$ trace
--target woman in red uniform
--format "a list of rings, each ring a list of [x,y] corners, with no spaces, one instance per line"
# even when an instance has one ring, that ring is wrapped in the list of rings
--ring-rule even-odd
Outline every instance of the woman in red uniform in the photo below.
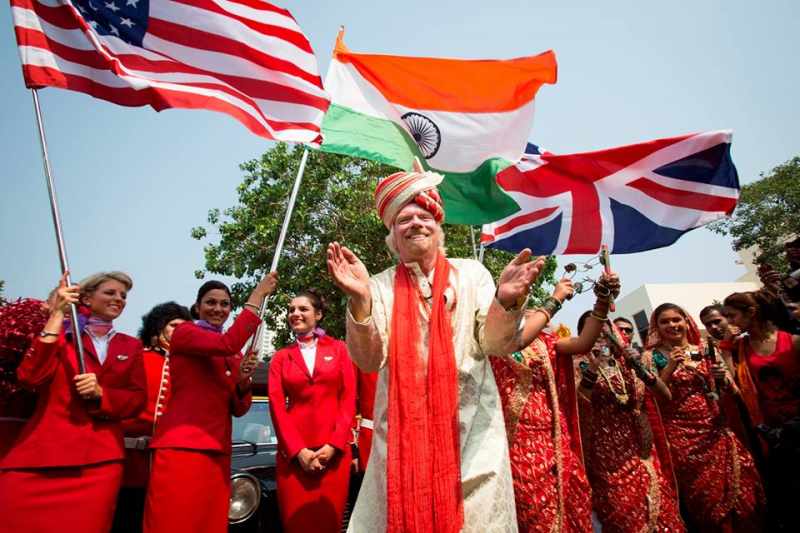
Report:
[[[146,489],[148,483],[151,454],[149,446],[156,424],[163,413],[169,398],[169,350],[172,333],[177,325],[192,320],[188,309],[174,302],[167,302],[156,306],[142,318],[142,327],[137,334],[146,348],[143,354],[147,398],[145,407],[137,417],[128,419],[122,421],[125,446],[125,461],[122,486],[117,501],[117,506],[112,529],[113,533],[140,532],[142,528]]]
[[[775,325],[785,311],[776,297],[767,291],[760,291],[730,294],[724,301],[724,312],[729,322],[747,334],[737,340],[727,339],[720,343],[720,347],[736,367],[736,381],[753,424],[757,426],[768,446],[767,464],[765,481],[768,497],[768,511],[771,531],[800,531],[800,513],[797,509],[797,496],[800,492],[800,337],[778,329]]]
[[[34,413],[15,443],[0,463],[0,532],[42,532],[70,530],[85,532],[106,532],[110,528],[122,475],[123,441],[119,419],[134,416],[141,410],[145,403],[144,375],[141,357],[141,343],[136,339],[115,331],[112,322],[122,313],[132,282],[126,274],[119,271],[92,275],[77,285],[67,286],[62,277],[47,323],[16,371],[21,385],[36,389],[39,395]],[[64,333],[65,310],[80,301],[90,312],[81,337],[85,354],[86,373],[79,375],[76,353],[72,339]]]
[[[732,382],[721,360],[710,361],[703,355],[705,350],[698,329],[693,320],[681,307],[669,302],[658,306],[652,314],[648,333],[646,358],[651,356],[662,379],[670,389],[671,399],[662,401],[662,418],[671,450],[680,496],[686,509],[689,525],[705,532],[749,532],[762,530],[764,503],[763,487],[752,457],[724,420],[718,399],[710,394],[716,388],[715,379],[727,390]]]
[[[273,292],[277,283],[277,273],[273,272],[264,277],[254,289],[232,326],[223,334],[222,328],[231,311],[231,296],[227,286],[217,281],[208,281],[200,287],[194,307],[200,320],[180,324],[174,329],[170,343],[170,400],[156,428],[150,447],[154,450],[145,507],[144,531],[150,533],[170,533],[178,531],[219,533],[227,531],[230,489],[231,415],[241,416],[248,411],[251,401],[251,374],[256,362],[251,356],[243,360],[239,352],[259,324],[258,310],[264,298]]]
[[[296,337],[296,342],[278,351],[270,362],[268,383],[271,412],[279,442],[277,465],[278,498],[284,530],[288,533],[334,533],[340,531],[348,490],[351,456],[350,444],[355,410],[356,383],[354,370],[344,342],[326,335],[317,326],[324,316],[323,301],[314,291],[302,291],[291,300],[288,310],[289,325]]]

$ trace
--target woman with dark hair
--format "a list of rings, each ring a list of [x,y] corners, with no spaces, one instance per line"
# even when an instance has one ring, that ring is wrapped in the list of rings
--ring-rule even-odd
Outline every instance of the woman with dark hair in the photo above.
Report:
[[[270,363],[268,383],[271,414],[279,442],[277,462],[278,501],[284,530],[288,533],[334,533],[340,531],[348,491],[351,457],[352,426],[354,421],[356,388],[355,373],[345,343],[326,334],[319,326],[325,312],[323,299],[313,289],[297,293],[288,306],[287,319],[296,341],[276,352]]]
[[[583,532],[591,530],[591,492],[582,460],[578,427],[576,395],[572,355],[588,351],[600,333],[600,327],[607,314],[611,295],[619,292],[619,282],[616,275],[602,278],[596,287],[597,298],[590,327],[584,328],[580,337],[564,337],[545,329],[554,315],[574,292],[571,280],[563,279],[557,284],[551,297],[541,307],[527,311],[518,350],[508,358],[491,356],[490,360],[501,399],[508,437],[518,528],[521,533],[538,531]]]
[[[725,421],[719,402],[719,394],[734,392],[733,383],[722,360],[715,357],[712,362],[705,354],[705,348],[694,320],[679,306],[668,302],[658,306],[651,315],[646,347],[660,373],[661,379],[670,387],[671,399],[662,401],[663,422],[671,449],[680,494],[687,512],[690,525],[704,532],[749,532],[762,530],[764,501],[763,488],[752,457]]]
[[[616,327],[601,315],[592,317],[596,311],[583,313],[578,324],[579,335],[584,329],[590,317],[602,322],[602,333],[580,365],[581,377],[578,390],[582,436],[587,472],[592,489],[594,509],[605,533],[631,533],[659,531],[682,532],[685,528],[680,516],[669,451],[654,396],[669,398],[669,391],[657,375],[648,359],[639,357]]]
[[[154,451],[145,508],[144,531],[155,533],[181,531],[222,533],[227,530],[230,486],[231,415],[241,416],[248,411],[251,401],[252,372],[256,363],[252,353],[244,359],[239,352],[260,323],[258,312],[263,299],[273,292],[277,284],[277,273],[273,272],[264,277],[252,291],[242,311],[224,334],[222,328],[231,311],[231,295],[226,285],[211,280],[201,286],[194,305],[199,318],[196,322],[184,322],[175,327],[169,342],[170,396],[166,411],[160,417],[150,446]]]
[[[61,531],[66,526],[75,531],[88,532],[107,532],[111,526],[115,502],[122,478],[123,442],[120,419],[137,415],[145,403],[144,375],[141,357],[141,343],[136,339],[115,331],[112,322],[124,311],[127,294],[133,285],[130,277],[120,271],[92,275],[77,285],[68,286],[62,276],[46,324],[16,370],[20,385],[37,391],[38,395],[35,411],[12,447],[0,462],[0,530],[35,532]],[[64,325],[66,311],[72,304],[80,304],[86,308],[88,318],[80,323],[81,339],[85,354],[85,372],[80,375],[74,342]]]
[[[800,491],[800,337],[778,329],[774,321],[779,319],[783,310],[777,297],[766,291],[759,291],[730,294],[724,301],[724,312],[729,322],[747,334],[735,339],[730,337],[719,344],[736,371],[736,380],[752,424],[757,427],[768,446],[766,482],[770,528],[779,531],[800,531],[800,515],[796,508],[796,498]]]
[[[165,410],[169,397],[169,350],[172,333],[178,325],[191,319],[189,309],[174,302],[168,302],[157,305],[142,318],[142,326],[137,334],[144,345],[143,359],[147,397],[145,407],[137,417],[128,419],[122,421],[125,446],[125,461],[122,486],[117,501],[117,505],[112,532],[141,532],[143,517],[146,491],[149,475],[151,452],[149,446],[156,425]]]

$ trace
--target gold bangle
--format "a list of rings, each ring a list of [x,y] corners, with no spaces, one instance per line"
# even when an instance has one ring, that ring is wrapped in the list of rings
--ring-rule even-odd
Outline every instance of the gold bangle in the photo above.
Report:
[[[590,312],[590,317],[601,322],[605,322],[608,318],[606,314],[606,316],[602,316],[598,315],[595,311]]]
[[[260,314],[260,308],[254,304],[249,303],[245,303],[244,306],[244,307],[248,307],[252,308],[255,312],[256,315]]]
[[[539,312],[545,315],[546,319],[548,323],[552,320],[552,315],[545,309],[541,308],[537,308],[533,311],[535,312]]]

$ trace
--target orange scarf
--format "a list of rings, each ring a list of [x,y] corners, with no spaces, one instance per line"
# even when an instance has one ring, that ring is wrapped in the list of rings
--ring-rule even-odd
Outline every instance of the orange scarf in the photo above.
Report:
[[[419,326],[421,297],[416,279],[403,264],[398,265],[395,277],[395,291],[389,349],[389,370],[387,488],[387,533],[458,533],[463,525],[463,498],[461,490],[458,415],[458,382],[450,317],[443,293],[449,282],[450,264],[440,252],[436,262],[431,303],[427,371],[419,352],[420,336]]]

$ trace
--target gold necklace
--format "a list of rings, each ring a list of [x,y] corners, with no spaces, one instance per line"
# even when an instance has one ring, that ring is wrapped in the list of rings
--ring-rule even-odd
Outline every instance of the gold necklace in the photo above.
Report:
[[[603,366],[598,366],[598,370],[619,404],[624,405],[628,404],[629,397],[626,384],[618,364],[614,366],[615,372],[610,376],[603,370]],[[619,392],[616,390],[611,380],[614,375],[618,376],[621,383],[621,391]]]

